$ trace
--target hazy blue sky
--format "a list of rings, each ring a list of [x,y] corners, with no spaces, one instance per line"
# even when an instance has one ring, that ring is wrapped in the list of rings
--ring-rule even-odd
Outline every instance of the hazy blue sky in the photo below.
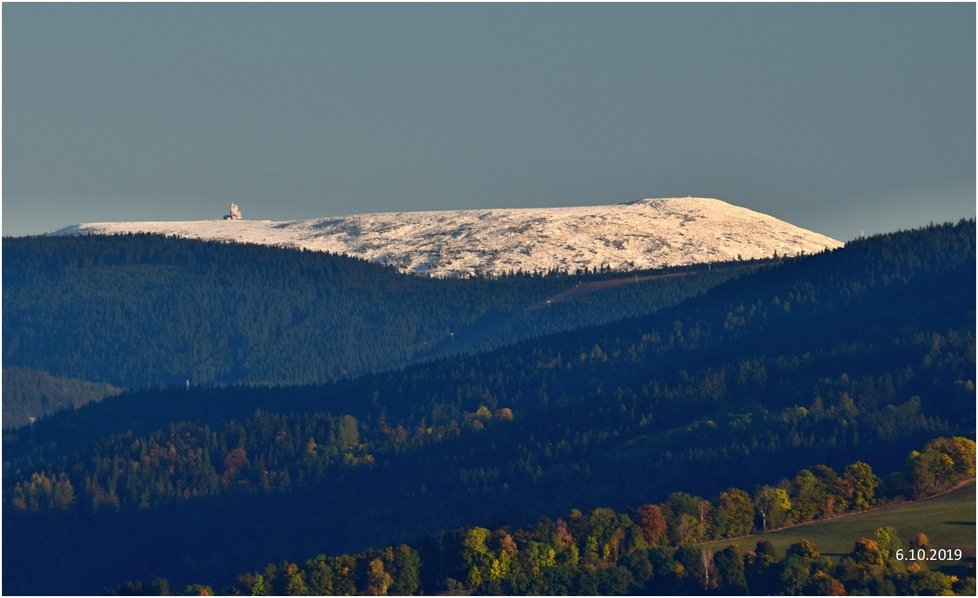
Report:
[[[717,197],[846,240],[859,235],[975,215],[975,5],[907,5],[155,5],[3,4],[3,235],[47,232],[80,221],[219,218],[234,200],[251,219],[297,219],[371,211],[581,205],[690,194]]]

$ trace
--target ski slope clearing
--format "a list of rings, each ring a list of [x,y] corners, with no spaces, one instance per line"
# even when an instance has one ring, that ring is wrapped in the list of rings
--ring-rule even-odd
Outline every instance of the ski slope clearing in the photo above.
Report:
[[[395,267],[401,272],[443,277],[497,276],[515,272],[539,272],[607,269],[625,271],[712,262],[814,253],[843,246],[839,241],[751,210],[709,198],[672,198],[603,206],[379,213],[294,221],[213,220],[202,221],[86,223],[70,226],[52,234],[63,235],[149,233],[188,238],[269,245],[344,254]]]

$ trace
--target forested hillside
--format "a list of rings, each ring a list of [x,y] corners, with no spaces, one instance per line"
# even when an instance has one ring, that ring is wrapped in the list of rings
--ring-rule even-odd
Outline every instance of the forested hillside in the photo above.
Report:
[[[13,366],[4,366],[2,371],[3,405],[3,429],[26,425],[39,418],[67,408],[77,408],[87,403],[119,394],[122,390],[111,385],[102,383],[94,383],[76,379],[56,377],[45,372]]]
[[[630,508],[665,500],[675,492],[715,497],[729,487],[752,489],[821,465],[839,472],[858,460],[882,476],[904,469],[906,455],[936,436],[975,435],[975,223],[963,222],[856,241],[841,250],[794,260],[729,281],[696,298],[643,317],[539,339],[487,353],[452,358],[318,387],[167,389],[128,394],[57,415],[4,436],[4,545],[20,547],[4,553],[5,590],[12,592],[92,592],[130,580],[168,577],[173,584],[216,584],[269,563],[413,542],[459,526],[522,526],[575,509]]]
[[[391,595],[471,592],[510,595],[672,595],[714,593],[729,595],[826,595],[861,594],[882,595],[975,594],[973,537],[964,545],[927,537],[933,521],[911,516],[937,505],[961,502],[957,495],[970,490],[970,508],[941,511],[974,521],[975,444],[970,439],[937,438],[909,456],[906,469],[891,478],[888,491],[919,497],[955,487],[956,491],[924,503],[899,504],[911,517],[887,517],[894,509],[877,509],[894,497],[878,493],[881,481],[867,464],[855,461],[839,473],[821,464],[771,486],[763,485],[752,492],[732,486],[711,499],[680,492],[671,493],[663,503],[641,505],[622,513],[602,506],[585,513],[576,508],[557,520],[545,518],[528,527],[491,529],[476,526],[430,537],[414,544],[331,556],[321,554],[302,562],[280,561],[237,576],[218,589],[225,595]],[[789,539],[779,548],[765,536],[743,537],[755,529],[770,530],[812,520],[823,528],[818,541],[782,529]],[[128,582],[114,589],[113,594],[157,594],[171,587],[166,577],[148,581]],[[936,458],[955,464],[936,487],[929,484],[932,472],[923,463]],[[823,531],[871,519],[877,524],[856,534]],[[203,584],[192,584],[183,588],[184,595],[213,589]],[[938,553],[944,563],[917,557]],[[840,546],[833,555],[822,541]],[[893,524],[907,524],[900,533]],[[938,570],[948,564],[950,573]]]
[[[251,383],[256,384],[311,384],[395,367],[435,355],[484,350],[545,334],[647,313],[678,302],[759,265],[747,262],[629,274],[581,273],[540,276],[518,275],[496,279],[439,280],[398,274],[394,269],[331,254],[256,246],[186,240],[149,235],[8,238],[3,241],[3,363],[134,389],[158,385]],[[529,309],[577,285],[612,278],[632,282],[539,309]]]

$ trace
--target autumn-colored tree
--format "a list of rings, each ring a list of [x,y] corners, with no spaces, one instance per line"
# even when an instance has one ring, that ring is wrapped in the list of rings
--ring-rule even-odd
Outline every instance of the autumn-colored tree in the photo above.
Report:
[[[242,595],[261,596],[272,595],[272,589],[270,585],[262,574],[257,574],[248,572],[238,577],[238,590]]]
[[[811,468],[812,473],[818,478],[825,490],[825,498],[817,513],[817,518],[828,518],[847,511],[849,507],[849,500],[853,494],[853,490],[848,482],[831,468],[822,463]]]
[[[846,596],[845,586],[839,581],[824,571],[818,571],[812,575],[804,590],[805,595],[818,596]]]
[[[582,511],[576,508],[572,508],[569,512],[566,524],[576,544],[581,544],[586,537],[587,533],[587,522]]]
[[[209,586],[201,584],[193,584],[184,587],[184,588],[180,595],[187,596],[214,596],[214,590]]]
[[[528,571],[534,576],[540,576],[545,570],[556,566],[556,550],[551,546],[542,542],[530,541],[524,553],[524,559]]]
[[[850,556],[861,566],[873,568],[882,567],[885,563],[885,558],[876,541],[868,538],[860,538],[855,544]]]
[[[930,541],[928,536],[921,530],[910,542],[910,547],[915,549],[922,548],[927,549],[930,545]]]
[[[860,593],[878,593],[878,587],[885,571],[885,560],[876,541],[868,538],[860,538],[855,544],[851,553],[840,560],[836,569],[839,578],[845,585],[848,590]]]
[[[922,452],[912,451],[908,461],[909,477],[911,481],[910,492],[915,498],[919,498],[940,492],[947,488],[953,478],[953,460],[947,455],[940,452],[926,450]]]
[[[490,530],[480,527],[474,527],[468,530],[462,543],[462,560],[465,566],[467,574],[466,583],[469,588],[478,588],[488,577],[488,572],[492,562],[492,557],[487,542],[491,535]]]
[[[823,511],[828,493],[827,485],[809,469],[803,469],[793,478],[791,485],[792,519],[798,522],[806,522],[817,518]]]
[[[801,540],[789,546],[782,563],[779,578],[781,593],[787,595],[801,595],[805,593],[805,589],[808,585],[813,571],[813,567],[820,557],[819,552],[812,543],[806,540]]]
[[[497,410],[495,414],[495,419],[502,421],[511,421],[514,419],[514,415],[512,409],[508,407],[504,407]]]
[[[949,490],[961,481],[975,477],[975,442],[962,436],[952,438],[938,438],[928,443],[922,451],[913,451],[908,460],[908,476],[911,486],[910,490],[914,497],[921,497]]]
[[[690,545],[705,540],[708,536],[711,520],[712,505],[709,501],[697,496],[681,492],[674,492],[668,496],[665,505],[664,513],[669,524],[669,535],[672,542],[677,545]]]
[[[884,559],[889,559],[897,550],[902,548],[902,543],[895,527],[887,526],[878,528],[874,532],[874,538]]]
[[[653,504],[647,504],[639,507],[635,510],[636,521],[641,529],[646,542],[650,545],[656,545],[661,543],[667,539],[668,526],[664,515],[660,506]]]
[[[562,519],[558,519],[554,526],[553,539],[555,547],[558,549],[566,545],[574,544],[575,540],[566,522]]]
[[[249,466],[246,450],[242,447],[236,447],[229,450],[225,455],[223,462],[224,469],[220,477],[221,482],[226,485],[232,482],[239,477],[246,471]]]
[[[510,557],[515,557],[518,552],[518,548],[512,536],[504,530],[497,530],[493,535],[493,548],[499,551],[507,553]]]
[[[624,536],[623,530],[621,529],[617,515],[611,508],[597,508],[588,515],[589,531],[585,544],[585,558],[616,562],[619,555],[619,549]]]
[[[331,566],[333,573],[333,593],[336,595],[353,595],[358,593],[357,582],[357,569],[358,561],[355,555],[343,554],[332,559]]]
[[[754,528],[754,510],[750,496],[745,491],[735,488],[731,488],[719,494],[714,511],[713,522],[713,535],[717,538],[735,537],[749,534]]]
[[[493,534],[489,544],[490,548],[490,562],[488,575],[489,589],[492,593],[498,594],[503,593],[502,583],[508,580],[513,569],[519,565],[517,558],[519,550],[512,536],[504,530],[497,530]]]
[[[333,594],[333,571],[324,555],[319,555],[314,558],[307,561],[304,566],[304,571],[307,582],[308,589],[312,595],[329,595]]]
[[[75,502],[76,498],[73,486],[68,476],[64,473],[59,473],[55,481],[49,507],[56,510],[65,510],[71,507]]]
[[[285,595],[298,596],[309,594],[304,574],[297,564],[289,562],[285,562],[280,567],[280,574],[281,578],[284,582],[284,591]]]
[[[75,501],[74,489],[67,475],[63,473],[50,477],[41,472],[34,472],[27,481],[16,484],[13,495],[12,503],[15,509],[25,511],[65,510],[71,507]]]
[[[554,526],[553,539],[553,543],[555,551],[555,557],[558,564],[565,564],[572,567],[578,566],[579,558],[579,549],[573,534],[566,522],[559,518]]]
[[[956,482],[972,478],[976,476],[976,442],[966,437],[954,437],[952,438],[941,438],[937,439],[931,443],[934,449],[943,451],[950,456],[954,464],[953,466],[956,476]]]
[[[869,508],[875,504],[875,493],[880,484],[880,479],[874,474],[869,464],[860,461],[848,465],[844,472],[843,478],[851,490],[850,503],[854,508],[861,510]]]
[[[488,590],[494,594],[502,594],[502,582],[508,578],[515,560],[508,552],[500,551],[491,558],[488,573]]]
[[[755,492],[754,501],[754,506],[761,519],[761,530],[765,531],[782,527],[788,523],[793,504],[787,491],[778,487],[762,486]]]
[[[367,586],[366,590],[369,595],[380,596],[386,595],[388,589],[393,581],[392,576],[385,570],[383,562],[378,558],[374,558],[369,563],[367,569]]]

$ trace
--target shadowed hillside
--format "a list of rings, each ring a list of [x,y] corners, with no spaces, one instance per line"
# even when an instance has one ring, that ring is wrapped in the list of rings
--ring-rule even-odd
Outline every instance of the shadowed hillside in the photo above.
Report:
[[[839,469],[859,459],[882,474],[903,469],[906,454],[936,436],[971,436],[974,429],[974,221],[854,241],[843,250],[791,261],[726,282],[703,295],[643,317],[541,338],[491,352],[443,359],[405,369],[321,386],[258,388],[167,389],[128,394],[55,416],[5,436],[4,540],[23,549],[4,552],[5,588],[26,592],[95,591],[123,580],[166,575],[176,583],[225,579],[263,563],[414,541],[463,525],[520,525],[575,508],[626,507],[661,500],[678,491],[715,496],[725,488],[770,484],[816,464]],[[57,576],[46,565],[52,557],[60,563]]]

